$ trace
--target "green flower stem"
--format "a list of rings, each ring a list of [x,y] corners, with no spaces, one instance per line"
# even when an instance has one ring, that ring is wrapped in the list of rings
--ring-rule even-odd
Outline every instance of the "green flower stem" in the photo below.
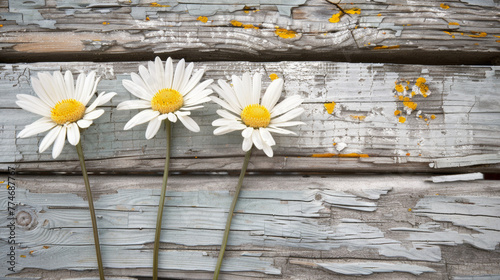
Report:
[[[217,280],[219,276],[220,271],[227,243],[230,230],[231,223],[235,208],[239,195],[242,185],[243,180],[248,166],[250,157],[251,156],[252,148],[245,154],[245,159],[243,164],[234,196],[231,204],[226,223],[223,239],[218,258],[216,266],[214,273],[213,280]]]
[[[100,279],[104,280],[104,272],[101,254],[100,247],[98,232],[97,228],[97,224],[94,206],[91,190],[85,164],[84,156],[81,141],[76,145],[76,148],[79,158],[83,177],[86,188],[86,190],[89,207],[92,224],[93,230],[94,243],[95,247]]]
[[[158,279],[158,260],[160,240],[162,221],[163,212],[165,200],[166,189],[168,177],[169,170],[170,152],[171,146],[170,148],[171,138],[171,122],[165,119],[166,141],[167,139],[166,153],[166,157],[163,178],[163,182],[160,196],[160,200],[158,209],[157,218],[155,237],[154,249],[153,264],[153,279],[156,280]]]

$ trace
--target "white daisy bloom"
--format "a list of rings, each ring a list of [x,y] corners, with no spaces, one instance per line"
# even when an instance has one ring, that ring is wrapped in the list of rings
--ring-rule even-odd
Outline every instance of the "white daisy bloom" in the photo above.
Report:
[[[243,151],[249,151],[254,144],[258,149],[263,150],[268,157],[273,157],[273,152],[272,148],[276,143],[270,132],[281,134],[295,134],[295,132],[288,130],[282,127],[287,127],[305,124],[301,121],[290,121],[299,116],[304,112],[304,108],[298,107],[304,100],[298,95],[291,96],[278,103],[283,87],[283,80],[280,78],[274,80],[266,90],[261,101],[261,75],[257,72],[252,79],[249,73],[244,73],[241,79],[236,76],[232,75],[232,86],[228,85],[224,80],[218,80],[218,86],[214,85],[213,88],[219,94],[222,99],[212,96],[211,99],[225,109],[217,110],[217,114],[223,118],[213,121],[212,125],[219,127],[213,131],[215,135],[222,135],[233,131],[242,130],[243,141],[242,146]]]
[[[125,125],[124,130],[128,130],[137,125],[149,122],[146,131],[146,139],[150,139],[154,137],[160,128],[162,121],[167,119],[171,122],[181,121],[186,128],[194,132],[199,132],[200,129],[196,122],[190,117],[191,111],[203,107],[200,104],[210,101],[209,95],[214,91],[206,88],[214,81],[209,79],[199,84],[205,70],[199,70],[191,76],[195,64],[191,63],[186,67],[184,59],[178,62],[174,73],[174,67],[170,56],[167,60],[164,67],[160,58],[157,56],[154,62],[150,61],[147,68],[141,65],[139,68],[139,75],[135,73],[131,73],[131,80],[123,80],[123,86],[132,94],[141,100],[131,100],[120,103],[117,107],[118,110],[139,109],[146,109],[133,116]]]
[[[75,87],[72,72],[67,70],[63,77],[60,71],[55,71],[52,76],[50,73],[38,73],[38,79],[33,77],[31,80],[33,89],[38,97],[24,94],[18,94],[16,104],[25,110],[42,116],[42,118],[27,126],[16,136],[19,138],[25,138],[50,130],[40,143],[39,150],[40,153],[44,152],[48,147],[54,143],[52,154],[54,159],[59,156],[64,146],[66,137],[71,145],[76,146],[80,140],[80,128],[87,128],[99,117],[104,113],[104,109],[95,109],[108,102],[117,94],[114,92],[107,93],[101,92],[88,108],[87,106],[95,91],[99,81],[94,70],[87,75],[82,73],[78,76]]]

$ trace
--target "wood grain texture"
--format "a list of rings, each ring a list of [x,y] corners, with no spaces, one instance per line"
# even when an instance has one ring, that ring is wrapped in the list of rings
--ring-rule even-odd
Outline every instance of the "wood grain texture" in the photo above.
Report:
[[[0,47],[3,54],[0,59],[4,62],[32,61],[149,59],[158,54],[165,54],[197,60],[329,60],[359,62],[384,62],[438,64],[486,64],[497,63],[500,52],[499,4],[495,1],[428,1],[403,2],[391,0],[383,1],[340,1],[338,7],[323,0],[274,1],[270,0],[234,1],[174,1],[131,0],[88,1],[47,0],[25,1],[3,0],[0,12]]]
[[[335,277],[349,278],[364,274],[366,279],[453,279],[457,277],[492,276],[499,275],[500,185],[497,181],[449,182],[437,184],[425,181],[427,176],[367,176],[285,176],[247,176],[233,220],[226,261],[223,267],[223,279],[322,279]],[[80,176],[16,176],[15,214],[18,221],[16,229],[17,259],[18,277],[31,276],[34,269],[48,278],[66,271],[77,271],[81,277],[95,276],[91,228]],[[236,176],[172,176],[167,193],[160,258],[161,276],[188,279],[208,278],[214,267]],[[95,193],[95,203],[107,275],[137,277],[150,275],[151,255],[157,204],[161,176],[91,176],[91,183]],[[8,221],[2,213],[0,217],[0,250],[7,253]],[[7,210],[8,194],[5,190],[0,192],[0,212]],[[2,254],[0,261],[5,262],[7,256]]]
[[[264,88],[270,83],[269,74],[274,73],[285,80],[283,97],[299,94],[306,100],[303,106],[306,111],[299,119],[308,125],[293,128],[297,136],[276,135],[275,158],[268,158],[258,151],[249,168],[254,171],[323,172],[339,171],[356,172],[497,172],[500,160],[499,132],[500,128],[500,98],[498,91],[500,68],[495,66],[439,66],[310,62],[255,63],[249,62],[196,62],[196,68],[205,68],[205,79],[229,79],[232,74],[239,75],[246,71],[263,73]],[[122,130],[124,125],[138,110],[118,111],[114,108],[119,102],[134,98],[121,86],[121,80],[130,78],[129,72],[136,72],[142,62],[86,63],[66,63],[3,64],[0,79],[0,95],[3,101],[0,105],[0,150],[0,170],[7,170],[8,166],[17,166],[20,172],[79,172],[77,156],[72,146],[67,143],[57,162],[51,159],[50,152],[38,153],[38,145],[44,135],[21,139],[15,139],[20,130],[38,118],[34,114],[21,110],[15,103],[17,93],[34,94],[30,85],[30,77],[41,71],[71,70],[76,72],[96,70],[102,78],[97,91],[118,92],[103,116],[92,126],[83,133],[83,145],[89,170],[93,172],[163,172],[165,137],[160,131],[152,140],[145,140],[145,124],[126,131]],[[191,133],[179,123],[174,125],[173,156],[172,167],[174,171],[186,172],[239,171],[242,161],[241,136],[236,132],[221,136],[213,136],[211,122],[217,118],[215,112],[219,106],[209,102],[204,108],[193,112],[193,117],[201,127],[200,133]],[[431,94],[425,98],[419,94],[411,99],[419,107],[408,114],[395,89],[395,84],[414,86],[419,78],[425,78]],[[335,101],[335,107],[330,114],[324,106]],[[401,123],[402,115],[406,120]]]

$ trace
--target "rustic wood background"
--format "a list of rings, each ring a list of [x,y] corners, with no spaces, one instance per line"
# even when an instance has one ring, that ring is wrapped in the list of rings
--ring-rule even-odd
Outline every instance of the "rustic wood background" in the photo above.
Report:
[[[24,279],[94,279],[97,275],[91,228],[77,154],[68,143],[59,158],[53,161],[49,152],[36,152],[43,135],[24,139],[15,139],[20,130],[38,117],[17,107],[15,94],[33,94],[29,78],[43,71],[97,72],[101,79],[97,91],[114,91],[118,93],[95,124],[83,133],[83,144],[98,217],[105,269],[109,279],[146,279],[151,276],[152,250],[156,210],[164,161],[165,136],[160,133],[152,140],[146,140],[144,125],[123,132],[124,123],[136,112],[114,110],[119,102],[132,98],[120,82],[157,55],[196,62],[194,67],[206,69],[205,79],[227,79],[247,71],[263,73],[266,87],[273,73],[285,80],[284,96],[299,94],[304,98],[305,113],[299,118],[308,124],[294,129],[298,136],[278,137],[273,159],[257,151],[252,157],[233,223],[221,279],[500,279],[500,143],[500,8],[497,0],[437,1],[342,1],[337,5],[321,0],[176,1],[114,0],[98,1],[86,0],[0,0],[0,181],[5,181],[0,192],[0,277]],[[209,104],[193,113],[202,130],[194,134],[179,124],[174,125],[172,175],[169,181],[160,255],[161,276],[170,279],[209,279],[214,268],[228,209],[244,155],[238,133],[214,137],[212,123],[217,105]],[[9,229],[7,184],[9,167],[15,169],[16,198],[16,274],[7,270]],[[431,95],[412,97],[418,108],[407,114],[395,88],[397,84],[412,86],[424,77]],[[469,174],[455,179],[446,175]]]

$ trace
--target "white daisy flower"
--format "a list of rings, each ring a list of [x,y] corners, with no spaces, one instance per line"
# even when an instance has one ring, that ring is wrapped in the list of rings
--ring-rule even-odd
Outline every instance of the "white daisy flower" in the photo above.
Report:
[[[206,89],[214,80],[209,80],[199,83],[204,73],[204,70],[199,70],[191,76],[194,64],[190,63],[186,68],[184,59],[180,60],[177,64],[175,71],[173,66],[172,59],[168,58],[164,67],[160,58],[157,56],[154,62],[150,61],[147,68],[141,65],[139,68],[139,75],[135,73],[131,73],[131,80],[123,80],[123,86],[132,94],[141,100],[131,100],[120,103],[117,107],[118,110],[137,109],[147,109],[140,112],[130,119],[125,125],[124,130],[128,130],[137,125],[149,122],[146,132],[146,139],[150,139],[154,137],[158,131],[163,120],[167,119],[171,122],[176,122],[178,118],[186,128],[194,132],[199,132],[200,129],[196,122],[190,117],[191,111],[203,107],[199,105],[210,100],[209,96],[213,91],[210,89]]]
[[[238,76],[232,76],[232,87],[222,80],[218,81],[219,86],[214,85],[213,88],[219,94],[222,99],[212,96],[211,99],[226,110],[217,110],[217,114],[223,118],[213,121],[212,125],[219,127],[213,131],[215,135],[220,135],[238,130],[242,130],[243,141],[242,148],[245,152],[250,150],[254,144],[258,149],[263,150],[268,157],[273,157],[273,152],[272,148],[276,143],[270,132],[281,134],[295,134],[295,132],[282,128],[287,127],[305,124],[301,121],[290,121],[299,116],[304,112],[304,108],[298,107],[303,101],[302,97],[295,95],[287,98],[277,104],[283,88],[283,80],[280,78],[274,80],[266,90],[261,101],[261,75],[257,73],[252,79],[249,73],[244,73],[241,80]]]
[[[25,110],[42,116],[42,118],[27,126],[18,134],[17,138],[24,138],[50,130],[40,143],[39,150],[40,153],[44,152],[48,147],[54,143],[52,154],[54,159],[59,156],[64,146],[66,137],[71,145],[76,146],[80,140],[80,128],[87,128],[99,117],[104,113],[103,109],[95,109],[109,101],[117,94],[114,92],[107,93],[101,92],[90,106],[86,107],[96,90],[99,78],[96,79],[96,73],[93,71],[86,75],[82,73],[78,76],[75,87],[72,73],[67,70],[64,76],[60,72],[56,71],[52,76],[50,73],[38,73],[38,79],[33,77],[31,80],[33,89],[38,97],[24,94],[18,94],[16,104]]]

